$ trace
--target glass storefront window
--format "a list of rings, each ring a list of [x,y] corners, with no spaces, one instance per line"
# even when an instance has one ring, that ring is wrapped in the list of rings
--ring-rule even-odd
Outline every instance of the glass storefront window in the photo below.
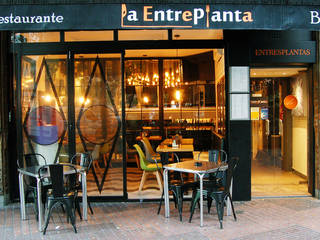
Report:
[[[122,103],[121,92],[121,54],[76,54],[74,64],[74,89],[75,97],[74,102],[75,110],[76,132],[76,152],[82,152],[91,151],[93,156],[92,170],[88,175],[88,189],[91,189],[91,195],[98,196],[102,195],[117,196],[123,195],[123,187],[122,183],[123,175],[123,168],[121,114],[121,107]]]
[[[217,40],[222,40],[223,38],[223,30],[217,29],[208,29],[210,30],[204,29],[191,29],[193,30],[185,29],[176,29],[172,31],[172,36],[173,40],[193,40],[198,39],[198,40],[202,39],[202,40],[206,39]]]
[[[130,146],[135,140],[136,135],[143,131],[143,130],[159,134],[159,113],[158,115],[159,105],[158,93],[159,85],[159,59],[140,59],[138,60],[125,60],[125,72],[126,94],[126,111],[127,115],[126,119],[127,123],[127,138]]]
[[[69,32],[65,32],[65,40],[66,42],[83,41],[113,41],[114,39],[113,35],[113,31],[71,31]]]
[[[51,42],[60,42],[60,32],[29,32],[27,33],[16,33],[15,32],[13,41],[16,43],[32,43]]]
[[[168,49],[164,50],[129,50],[125,54],[130,57],[125,60],[126,107],[127,135],[127,140],[133,144],[141,133],[145,132],[149,135],[158,135],[164,134],[164,137],[169,137],[177,133],[180,133],[186,136],[202,135],[207,134],[208,140],[213,131],[223,135],[225,132],[225,96],[224,59],[224,52],[220,49]],[[210,140],[206,146],[200,146],[200,148],[210,148]],[[159,120],[164,121],[161,125]],[[149,57],[139,57],[144,55]]]
[[[43,155],[48,163],[53,163],[58,161],[59,154],[66,154],[68,151],[67,127],[68,115],[68,103],[67,105],[68,96],[66,90],[67,86],[66,61],[66,56],[62,55],[42,55],[32,56],[22,56],[21,82],[22,92],[21,99],[24,153],[39,153]]]
[[[118,37],[119,41],[145,40],[168,40],[168,31],[166,30],[119,30],[118,33]]]

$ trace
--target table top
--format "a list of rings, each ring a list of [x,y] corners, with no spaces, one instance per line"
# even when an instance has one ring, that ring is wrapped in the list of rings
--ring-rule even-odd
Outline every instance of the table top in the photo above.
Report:
[[[179,147],[174,147],[166,145],[161,145],[161,144],[157,147],[156,151],[159,152],[166,152],[170,153],[175,152],[193,152],[194,150],[194,149],[193,145],[189,145],[181,144],[177,146]]]
[[[181,140],[181,144],[186,145],[193,145],[194,139],[192,138],[182,138]],[[172,138],[168,138],[164,140],[161,144],[166,145],[172,144],[172,140],[173,142]]]
[[[170,138],[171,139],[166,139],[159,145],[158,146],[156,150],[158,152],[167,153],[172,152],[170,153],[177,152],[192,152],[194,151],[193,142],[193,138],[182,138],[181,144],[180,144],[177,146],[173,147],[172,144],[172,139]]]
[[[220,170],[225,170],[229,167],[227,163],[218,163],[206,161],[197,161],[193,160],[191,161],[187,161],[169,164],[162,166],[166,169],[176,171],[192,173],[210,173],[215,172],[219,169]],[[200,162],[201,166],[195,164]]]
[[[33,177],[38,178],[39,176],[38,172],[39,170],[42,166],[31,166],[33,167],[19,168],[18,167],[18,171],[23,174],[26,175]],[[65,169],[64,168],[64,172],[67,174],[69,169],[72,170],[73,170],[72,168],[67,165],[71,165],[74,166],[77,170],[79,172],[85,171],[85,168],[79,165],[69,164],[63,164]],[[70,173],[72,173],[71,171]]]

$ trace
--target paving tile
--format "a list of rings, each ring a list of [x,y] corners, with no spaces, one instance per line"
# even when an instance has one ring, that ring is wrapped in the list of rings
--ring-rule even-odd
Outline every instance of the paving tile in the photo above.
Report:
[[[239,238],[234,238],[234,240],[254,240],[258,239],[261,240],[280,240],[284,239],[297,240],[313,240],[320,239],[320,232],[317,232],[307,228],[295,225],[285,228],[276,229],[271,231],[263,232],[257,234],[246,236]]]
[[[224,240],[245,240],[302,239],[320,239],[320,200],[311,197],[301,198],[257,199],[246,202],[234,202],[238,221],[231,216],[224,216],[223,229],[219,229],[219,223],[215,208],[208,215],[206,207],[204,207],[204,226],[200,227],[200,216],[199,209],[196,210],[191,223],[188,223],[190,202],[185,202],[183,210],[183,221],[179,222],[178,211],[171,202],[170,211],[170,218],[164,218],[164,206],[158,216],[157,214],[158,202],[154,202],[92,203],[94,214],[88,213],[88,221],[80,221],[78,214],[76,222],[78,233],[74,234],[71,224],[67,222],[66,216],[60,207],[56,207],[53,213],[45,237],[38,230],[38,223],[34,215],[32,204],[27,204],[28,220],[20,221],[20,205],[15,203],[0,209],[0,240],[17,239],[21,240],[42,239],[66,240],[71,239],[109,239],[116,240],[157,239],[162,240],[166,239],[179,240],[197,239]]]

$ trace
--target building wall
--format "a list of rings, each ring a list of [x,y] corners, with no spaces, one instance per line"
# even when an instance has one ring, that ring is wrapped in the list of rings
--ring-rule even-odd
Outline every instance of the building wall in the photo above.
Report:
[[[9,35],[7,32],[0,32],[0,45],[1,49],[0,54],[0,152],[1,150],[0,159],[0,206],[9,201],[9,192],[8,185],[17,183],[12,183],[9,178],[9,164],[15,164],[15,159],[8,154],[10,150],[7,146],[13,146],[8,143],[14,139],[9,140],[8,131],[9,127],[8,114],[10,107],[14,104],[10,104],[10,98],[9,93],[13,93],[12,87],[10,87],[10,82],[12,82],[12,78],[9,73],[13,61],[9,59],[9,47],[8,49]],[[320,84],[319,75],[320,70],[319,61],[320,50],[318,45],[318,52],[317,63],[314,72],[314,86],[313,90],[314,102],[313,108],[314,114],[314,144],[315,146],[313,155],[315,160],[315,165],[314,169],[315,173],[315,196],[320,199],[320,155],[319,151],[320,145],[320,131],[319,126],[320,116],[319,101],[320,97],[319,88]],[[248,183],[243,185],[246,189],[241,189],[241,192],[250,192],[249,185],[250,187],[250,178],[247,178],[251,174],[244,176],[236,176],[239,180]],[[242,132],[236,136],[230,136],[233,141],[239,140],[243,143],[243,139],[238,139],[238,136],[243,136]],[[244,169],[250,169],[250,159],[246,160],[243,166]],[[242,148],[243,156],[250,154],[250,148]],[[230,64],[238,67],[239,63],[236,60],[236,58],[232,58],[234,62]],[[251,134],[247,132],[248,135],[246,139],[249,141],[244,145],[249,146]],[[235,125],[230,126],[230,132],[235,127],[238,129],[246,129]],[[242,56],[248,56],[248,53],[240,54],[238,52],[233,55]],[[319,45],[320,34],[317,31],[317,40]],[[229,149],[233,152],[237,152],[239,149]],[[237,46],[236,45],[233,49],[243,49]],[[242,146],[237,144],[231,144],[234,146]],[[248,199],[240,199],[243,200],[250,200]],[[232,133],[236,133],[234,130]]]
[[[8,180],[9,176],[8,167],[8,123],[6,116],[8,116],[8,100],[7,102],[9,92],[8,83],[9,82],[8,77],[9,73],[8,72],[8,53],[9,51],[7,43],[8,43],[8,32],[0,32],[0,206],[1,206],[7,203],[9,199],[9,193]]]
[[[315,173],[314,172],[315,178],[314,184],[315,188],[315,197],[319,198],[320,200],[320,155],[319,151],[320,145],[320,131],[319,127],[320,115],[319,107],[320,91],[319,86],[320,88],[320,77],[319,79],[320,73],[320,65],[319,61],[320,51],[319,45],[320,37],[320,33],[318,32],[316,33],[317,45],[317,62],[315,65],[313,73],[314,77],[313,86],[314,86],[313,91],[313,100],[314,104],[313,108],[314,114],[314,151],[315,165],[314,169]]]

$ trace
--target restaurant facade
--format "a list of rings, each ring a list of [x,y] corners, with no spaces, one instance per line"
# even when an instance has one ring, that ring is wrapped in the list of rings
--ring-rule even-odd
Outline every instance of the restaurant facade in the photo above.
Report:
[[[224,149],[230,157],[240,157],[233,183],[233,195],[235,200],[249,200],[253,197],[280,196],[313,196],[319,198],[320,185],[319,160],[319,67],[319,48],[320,6],[313,2],[267,1],[263,4],[242,0],[242,4],[219,1],[125,1],[121,3],[109,1],[98,1],[86,4],[75,1],[52,1],[52,4],[30,1],[18,1],[14,6],[11,2],[0,6],[0,33],[1,37],[0,82],[1,95],[0,150],[0,202],[9,203],[18,198],[17,160],[23,166],[25,153],[41,153],[45,158],[47,163],[68,162],[75,153],[90,151],[93,157],[92,167],[87,177],[89,197],[97,201],[131,201],[160,199],[161,193],[155,179],[149,179],[142,192],[138,190],[142,172],[133,145],[139,142],[142,136],[147,136],[155,149],[162,140],[179,134],[186,138],[193,138],[195,151],[200,152],[212,149]],[[191,152],[180,157],[185,159],[194,158]]]

